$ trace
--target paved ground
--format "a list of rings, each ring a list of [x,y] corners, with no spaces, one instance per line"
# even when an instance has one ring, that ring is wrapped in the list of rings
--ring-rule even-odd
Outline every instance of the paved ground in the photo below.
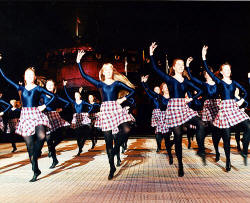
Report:
[[[206,138],[206,144],[208,156],[208,164],[205,168],[201,162],[200,158],[195,155],[197,146],[195,142],[192,143],[192,149],[187,149],[187,140],[183,139],[183,151],[185,172],[185,176],[181,178],[177,177],[177,161],[174,155],[174,164],[170,166],[168,160],[165,150],[157,154],[155,151],[156,145],[154,139],[130,139],[128,143],[129,149],[122,157],[123,161],[122,166],[117,168],[114,179],[110,181],[107,180],[109,169],[107,157],[103,140],[99,140],[97,145],[93,150],[89,150],[91,146],[90,142],[86,143],[82,154],[79,158],[74,156],[77,152],[77,148],[76,141],[65,141],[57,147],[59,164],[55,169],[49,169],[52,160],[47,157],[47,145],[43,149],[43,154],[39,161],[39,166],[42,172],[37,182],[29,183],[28,181],[32,176],[31,167],[24,143],[17,143],[18,151],[10,154],[11,148],[10,144],[0,144],[0,202],[112,202],[225,202],[250,202],[250,166],[243,166],[243,161],[241,157],[235,149],[235,140],[232,138],[232,169],[229,173],[225,172],[225,158],[222,144],[220,145],[221,159],[217,164],[214,160],[215,156],[212,144],[211,138]]]

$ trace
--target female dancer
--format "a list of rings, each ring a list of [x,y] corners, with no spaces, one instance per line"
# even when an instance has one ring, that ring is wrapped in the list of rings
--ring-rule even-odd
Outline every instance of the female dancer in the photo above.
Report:
[[[156,136],[157,146],[157,151],[155,152],[159,152],[161,149],[161,142],[163,137],[165,141],[165,146],[168,153],[169,159],[169,165],[173,164],[173,158],[171,152],[171,147],[173,143],[170,140],[171,131],[169,129],[165,121],[167,116],[166,111],[169,99],[169,91],[167,86],[166,83],[162,83],[160,87],[160,94],[156,93],[156,92],[149,89],[147,85],[148,76],[142,76],[141,78],[142,84],[147,94],[154,102],[155,107],[152,113],[152,118],[151,123],[156,124],[155,132]]]
[[[217,77],[209,69],[206,62],[206,56],[208,47],[204,46],[202,50],[202,57],[204,64],[205,69],[210,76],[215,82],[219,88],[221,99],[221,103],[219,107],[219,111],[216,117],[213,122],[213,125],[221,129],[225,152],[226,154],[226,170],[229,171],[231,170],[230,155],[230,132],[233,126],[239,125],[244,130],[243,139],[243,150],[241,153],[243,157],[245,166],[247,163],[247,158],[249,142],[250,132],[250,123],[249,116],[239,108],[244,101],[247,95],[246,91],[240,84],[233,80],[231,80],[231,66],[226,63],[221,66],[219,72],[222,76],[222,80]],[[240,101],[236,102],[235,99],[235,92],[237,86],[244,94],[244,97]]]
[[[100,104],[96,102],[94,95],[90,94],[89,96],[88,94],[88,100],[90,104],[91,104],[93,108],[90,110],[89,115],[89,116],[91,120],[91,135],[92,145],[91,149],[93,149],[95,146],[97,142],[99,131],[100,133],[100,129],[95,128],[94,126],[98,113],[100,110]]]
[[[46,127],[50,128],[51,126],[49,120],[46,115],[42,112],[46,107],[48,105],[54,100],[55,96],[51,93],[43,88],[35,84],[36,77],[34,68],[27,68],[24,75],[25,86],[21,86],[15,83],[6,77],[0,67],[0,73],[7,82],[14,86],[17,90],[21,92],[21,96],[22,106],[21,114],[18,126],[15,133],[22,135],[25,141],[29,155],[32,165],[32,169],[34,173],[33,177],[29,182],[34,182],[41,173],[38,167],[38,157],[41,150],[43,146],[46,132]],[[51,98],[48,102],[40,106],[39,107],[39,103],[40,97],[42,93],[48,94]]]
[[[192,98],[197,98],[202,94],[202,90],[196,86],[191,82],[187,79],[182,76],[185,74],[184,67],[184,61],[180,59],[174,60],[173,65],[170,70],[170,76],[160,70],[157,66],[154,59],[153,55],[154,51],[157,46],[155,42],[150,46],[150,52],[151,60],[153,68],[156,72],[168,85],[169,89],[170,99],[168,103],[167,112],[167,118],[166,120],[169,128],[173,128],[172,129],[174,133],[175,149],[178,161],[179,168],[178,172],[178,176],[182,177],[184,174],[182,159],[182,128],[184,124],[191,124],[196,126],[196,139],[199,147],[198,154],[202,159],[205,166],[206,164],[205,158],[204,139],[205,134],[204,129],[204,124],[202,120],[198,117],[198,113],[189,108],[187,104],[189,102],[193,99],[185,99],[185,95],[189,88],[194,88],[198,93]]]
[[[220,152],[219,154],[218,146],[220,138],[217,131],[216,127],[214,127],[213,122],[219,110],[220,101],[218,91],[217,85],[216,84],[206,71],[203,71],[203,75],[206,81],[207,82],[204,82],[198,79],[191,74],[189,66],[193,59],[192,57],[189,57],[186,62],[186,65],[187,71],[191,80],[201,86],[203,91],[203,97],[204,101],[203,108],[201,113],[201,117],[204,122],[205,122],[206,126],[207,133],[211,132],[214,146],[216,153],[216,161],[219,161],[220,157]],[[210,66],[210,71],[214,72],[213,71],[212,68]]]
[[[100,81],[96,80],[88,75],[84,72],[81,66],[80,61],[82,57],[85,53],[82,49],[78,53],[76,61],[78,64],[82,77],[97,87],[101,92],[102,102],[99,115],[95,124],[95,127],[101,128],[104,134],[106,145],[107,154],[109,159],[110,168],[110,172],[108,178],[109,180],[113,178],[114,173],[116,169],[114,165],[114,155],[118,153],[119,148],[124,141],[126,136],[125,127],[129,125],[126,123],[132,120],[131,116],[119,105],[134,94],[134,85],[129,82],[127,78],[123,75],[116,71],[112,64],[104,64],[99,73]],[[126,96],[118,99],[118,92],[123,89],[124,89],[131,93]],[[114,137],[113,135],[119,133],[119,137],[118,144],[117,143],[113,149],[113,141]]]
[[[69,100],[74,106],[75,112],[73,115],[73,120],[72,118],[71,127],[76,130],[75,131],[77,138],[77,142],[79,150],[77,154],[77,156],[80,156],[81,152],[86,140],[89,136],[90,132],[91,121],[88,114],[91,110],[93,108],[91,104],[88,103],[81,99],[81,96],[79,92],[75,92],[75,101],[70,97],[67,91],[66,87],[67,81],[64,81],[63,83],[65,92]]]
[[[17,150],[15,142],[15,137],[16,133],[15,132],[18,125],[19,120],[20,116],[21,109],[17,107],[17,101],[13,99],[14,100],[10,100],[10,103],[12,107],[9,109],[7,117],[8,117],[7,132],[9,134],[9,138],[13,148],[12,152],[15,152]]]
[[[52,164],[49,169],[55,168],[55,167],[58,163],[58,161],[56,155],[56,145],[59,144],[59,140],[63,140],[58,137],[62,137],[62,136],[64,129],[62,128],[71,125],[66,121],[62,119],[58,111],[57,110],[58,105],[59,104],[54,101],[59,101],[65,103],[65,108],[70,104],[68,101],[63,99],[57,95],[55,95],[55,100],[48,105],[46,106],[45,113],[47,116],[49,120],[51,125],[51,129],[46,133],[46,138],[48,146],[49,153],[49,157],[51,156],[53,160]],[[46,85],[46,89],[50,92],[54,94],[56,93],[56,89],[55,84],[53,80],[47,80]],[[51,98],[50,96],[46,94],[41,94],[41,99],[43,104],[48,102]]]

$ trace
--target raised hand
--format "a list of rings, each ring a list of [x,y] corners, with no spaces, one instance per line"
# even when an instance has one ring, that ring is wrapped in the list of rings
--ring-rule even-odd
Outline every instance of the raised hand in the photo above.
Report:
[[[146,75],[144,78],[145,82],[147,82],[149,77],[149,75]]]
[[[67,81],[64,81],[63,79],[63,86],[66,86],[67,85]]]
[[[80,63],[81,58],[85,55],[86,52],[83,50],[78,50],[78,52],[76,60],[77,63]]]
[[[204,45],[202,49],[202,59],[205,60],[206,60],[206,57],[208,46]]]
[[[248,78],[250,78],[250,71],[248,74]]]
[[[83,89],[83,87],[80,87],[79,89],[79,93],[81,93]]]
[[[186,61],[186,67],[189,67],[190,64],[193,60],[192,56],[191,58],[190,56]]]
[[[141,82],[145,82],[145,76],[141,76]]]
[[[156,42],[153,42],[150,47],[149,52],[150,52],[150,56],[152,56],[154,52],[154,50],[157,48],[158,44],[157,46]]]

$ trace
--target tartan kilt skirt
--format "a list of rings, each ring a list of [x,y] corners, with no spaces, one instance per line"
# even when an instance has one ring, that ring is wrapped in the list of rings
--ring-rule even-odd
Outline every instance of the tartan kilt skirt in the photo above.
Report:
[[[243,111],[240,109],[238,105],[234,99],[230,99],[228,100],[222,100],[219,106],[219,110],[217,115],[214,121],[213,120],[213,125],[219,128],[229,128],[238,124],[245,120],[246,120],[250,119],[248,115]]]
[[[70,124],[68,122],[61,118],[60,114],[56,111],[48,111],[50,112],[45,112],[45,114],[48,118],[50,122],[51,126],[51,128],[47,131],[47,135],[48,134],[55,131],[59,128],[63,127],[70,126]]]
[[[214,120],[217,115],[219,110],[220,100],[221,99],[208,99],[206,100],[205,100],[202,112],[201,117],[203,121],[214,121]]]
[[[43,125],[47,127],[47,128],[51,128],[51,126],[48,117],[36,107],[23,107],[21,111],[21,113],[18,125],[16,130],[16,134],[22,135],[23,137],[28,136],[35,134],[35,127],[41,125]]]
[[[88,113],[84,112],[80,113],[75,113],[73,114],[73,118],[71,122],[71,128],[75,129],[80,127],[84,125],[87,125],[91,124],[91,119],[89,117]]]
[[[19,120],[19,118],[12,118],[14,119],[10,119],[7,124],[7,133],[14,133],[18,126]]]
[[[99,115],[96,120],[95,125],[95,127],[99,128],[103,131],[107,131],[112,130],[112,134],[115,134],[119,132],[118,126],[123,123],[135,120],[133,116],[130,114],[128,112],[126,108],[124,108],[115,101],[104,101],[106,102],[102,102],[100,109]]]
[[[167,124],[169,128],[179,126],[185,123],[191,119],[196,116],[198,116],[198,113],[190,108],[188,106],[185,101],[185,98],[171,98],[168,103],[167,110],[166,108],[167,116]]]
[[[156,127],[158,123],[159,119],[159,117],[161,114],[161,110],[159,109],[153,109],[152,113],[151,122],[151,127]]]
[[[169,132],[169,129],[167,123],[167,112],[165,111],[160,111],[158,115],[158,121],[157,125],[155,129],[155,133],[165,133]]]

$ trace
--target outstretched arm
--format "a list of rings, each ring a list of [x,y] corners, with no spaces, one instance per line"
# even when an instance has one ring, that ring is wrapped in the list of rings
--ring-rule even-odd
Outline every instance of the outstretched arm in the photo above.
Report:
[[[6,105],[6,107],[2,112],[4,113],[9,110],[12,106],[8,103],[1,99],[0,102],[0,103],[4,103],[2,104]]]
[[[213,72],[211,72],[207,65],[206,61],[206,57],[208,46],[203,46],[202,53],[202,57],[204,65],[204,67],[206,71],[209,75],[215,82],[216,83],[218,84],[222,81],[217,77],[215,76]]]
[[[70,104],[70,102],[64,99],[57,95],[56,94],[56,99],[57,99],[62,102],[65,103],[64,109],[65,108]]]
[[[248,73],[248,78],[249,84],[250,86],[250,73]]]
[[[18,90],[20,86],[17,84],[13,82],[13,81],[6,77],[1,68],[0,69],[0,73],[5,80],[10,84],[16,88]]]
[[[191,80],[192,81],[200,85],[203,85],[203,82],[195,77],[193,77],[190,71],[190,63],[192,62],[193,58],[191,57],[190,56],[187,60],[186,65],[186,69]]]
[[[55,100],[55,95],[52,93],[41,87],[40,86],[42,93],[49,95],[51,97],[49,101],[43,104],[46,106],[47,106],[52,102]]]
[[[247,96],[247,92],[245,88],[237,82],[235,81],[234,81],[236,85],[236,87],[238,87],[240,91],[242,91],[244,95],[242,98],[242,99],[246,100]]]
[[[159,66],[158,68],[155,62],[155,60],[153,56],[154,50],[155,50],[157,46],[155,42],[153,42],[150,47],[150,57],[152,65],[152,66],[154,70],[164,81],[168,83],[171,78],[169,78],[171,77],[159,69]]]
[[[63,81],[64,89],[65,93],[67,97],[71,103],[74,103],[74,101],[68,94],[66,86],[67,82],[68,81]]]
[[[78,65],[80,72],[83,78],[85,79],[97,87],[98,87],[101,82],[93,78],[85,73],[80,63],[81,58],[82,58],[85,53],[84,50],[79,50],[78,53],[76,61]]]

